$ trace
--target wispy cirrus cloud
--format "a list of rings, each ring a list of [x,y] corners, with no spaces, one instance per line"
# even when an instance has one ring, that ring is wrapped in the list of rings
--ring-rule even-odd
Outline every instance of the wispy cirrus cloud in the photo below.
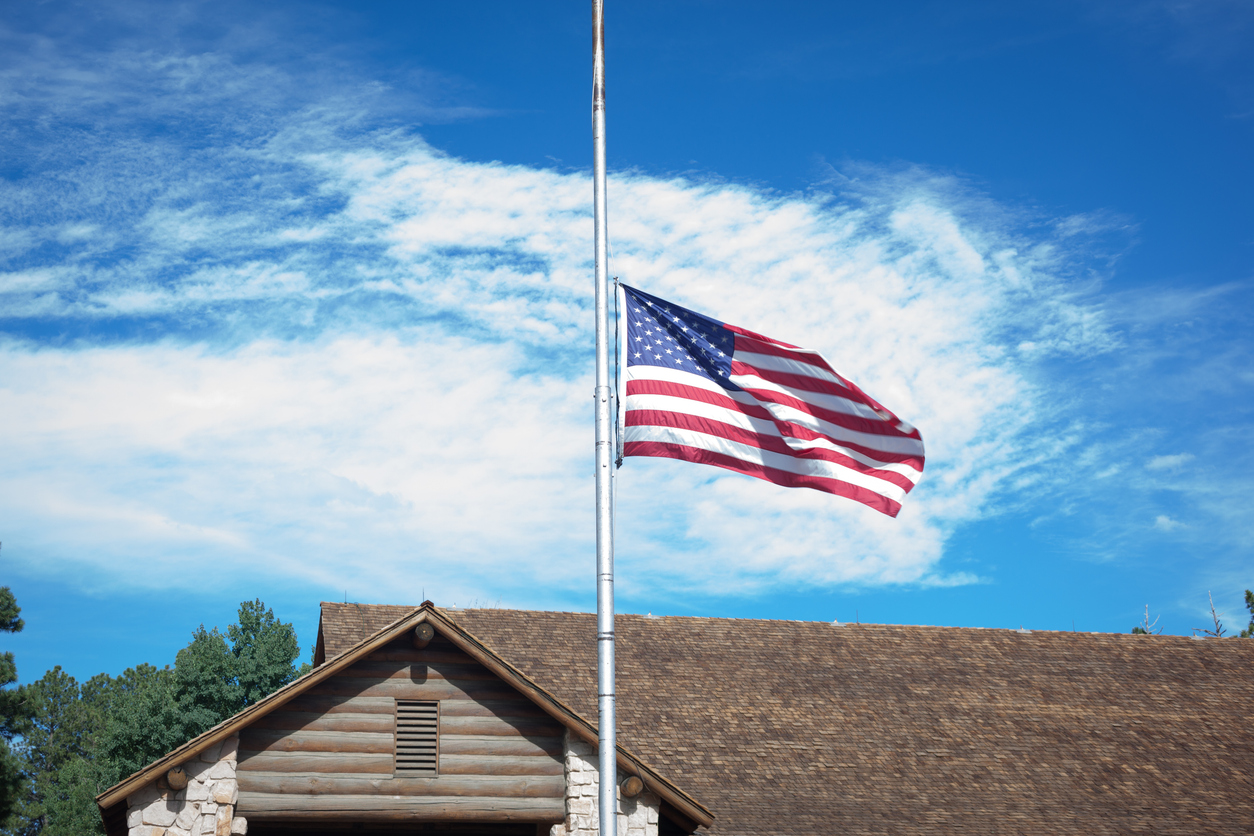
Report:
[[[33,46],[26,69],[10,62],[1,82],[25,121],[9,134],[26,156],[26,173],[0,184],[0,303],[2,311],[0,448],[5,537],[27,572],[159,587],[195,585],[205,564],[396,599],[494,597],[535,605],[568,603],[591,546],[591,227],[587,174],[454,158],[394,124],[395,103],[349,94],[374,88],[352,78],[285,100],[299,85],[280,69],[223,52],[165,53],[120,47],[74,63]],[[1030,218],[929,170],[858,167],[810,193],[783,195],[739,184],[618,172],[612,176],[614,271],[628,281],[698,310],[824,351],[835,365],[925,432],[928,472],[897,521],[848,503],[672,461],[631,460],[621,473],[619,539],[624,591],[751,594],[782,585],[896,584],[951,585],[980,580],[945,563],[946,547],[965,525],[1062,490],[1074,501],[1135,470],[1143,481],[1169,469],[1137,467],[1181,448],[1160,440],[1151,454],[1110,433],[1092,400],[1051,369],[1119,356],[1133,334],[1095,291],[1111,252],[1091,242],[1121,232],[1107,217]],[[457,102],[424,106],[456,119],[472,112]],[[91,125],[67,134],[36,127],[39,122]],[[1179,512],[1148,507],[1144,520],[1178,520]]]

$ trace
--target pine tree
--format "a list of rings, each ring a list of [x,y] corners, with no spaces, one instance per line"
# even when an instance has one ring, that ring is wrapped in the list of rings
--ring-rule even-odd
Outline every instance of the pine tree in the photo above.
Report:
[[[10,816],[22,793],[23,779],[20,760],[13,751],[13,739],[22,732],[29,715],[23,703],[20,689],[9,689],[18,680],[14,654],[10,650],[0,655],[0,732],[0,823]],[[9,587],[2,587],[0,591],[0,631],[11,633],[20,632],[24,626],[15,597]]]

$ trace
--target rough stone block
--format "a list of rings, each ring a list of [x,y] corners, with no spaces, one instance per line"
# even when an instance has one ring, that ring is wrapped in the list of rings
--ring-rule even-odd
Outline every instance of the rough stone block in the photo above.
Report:
[[[202,815],[215,815],[219,806],[213,801],[209,800],[201,803],[201,811]]]
[[[128,829],[137,827],[142,824],[143,808],[141,807],[136,807],[128,810],[127,821],[127,825]]]
[[[175,823],[179,812],[176,803],[160,798],[143,808],[143,824],[166,828]]]
[[[567,750],[572,753],[579,755],[591,755],[595,753],[595,748],[589,743],[577,737],[572,736],[568,736]]]
[[[200,814],[200,803],[192,801],[184,804],[173,825],[179,829],[190,830],[196,819]]]
[[[198,768],[194,773],[191,770],[193,764],[188,764],[189,784],[192,779],[202,783],[206,783],[211,780],[210,774],[218,765],[217,761],[212,763],[199,763],[193,765]]]
[[[581,786],[596,783],[596,775],[585,772],[572,772],[569,777],[568,783],[574,786]]]
[[[166,830],[166,836],[191,836],[190,831],[176,827],[172,827]]]
[[[586,798],[575,798],[568,801],[567,808],[568,813],[580,816],[591,816],[595,814],[595,806],[592,799]]]
[[[209,777],[215,779],[234,778],[236,770],[234,762],[226,761],[218,761],[211,769],[209,773]]]
[[[211,796],[216,803],[221,804],[234,804],[238,797],[237,782],[233,779],[223,779],[214,783],[211,793]]]
[[[229,806],[223,806],[218,809],[215,825],[214,836],[230,836],[231,832],[231,825],[233,818],[233,809]]]
[[[219,760],[219,754],[222,744],[220,742],[211,745],[201,752],[199,756],[199,760],[206,762],[215,762]]]
[[[127,800],[128,807],[145,807],[162,795],[162,790],[153,783],[145,786],[129,796]]]
[[[247,830],[247,820],[243,817],[236,817],[231,820],[230,832],[231,836],[246,836]]]
[[[233,735],[225,740],[221,745],[221,749],[218,758],[221,761],[229,761],[233,763],[237,761],[239,739],[238,735]]]
[[[210,798],[209,786],[205,783],[199,780],[191,781],[186,790],[186,797],[188,801],[204,801]]]

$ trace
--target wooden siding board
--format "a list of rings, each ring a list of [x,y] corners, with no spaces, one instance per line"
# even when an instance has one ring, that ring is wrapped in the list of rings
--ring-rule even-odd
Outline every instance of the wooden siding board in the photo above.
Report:
[[[490,671],[446,643],[418,651],[399,640],[329,678],[241,732],[239,772],[239,815],[269,819],[321,815],[357,815],[370,820],[399,819],[432,820],[441,816],[482,821],[555,821],[561,819],[564,794],[563,727]],[[396,701],[438,702],[438,776],[406,776],[396,770]]]
[[[463,775],[443,776],[436,778],[374,778],[352,775],[331,776],[323,775],[291,775],[284,773],[258,773],[249,776],[248,791],[260,793],[291,793],[304,795],[322,793],[350,795],[415,795],[498,797],[531,797],[564,798],[564,776]]]
[[[317,820],[354,819],[377,820],[474,821],[501,821],[560,822],[565,816],[564,800],[559,798],[517,798],[446,796],[406,796],[389,798],[387,806],[382,806],[377,798],[360,795],[299,795],[240,791],[238,808],[250,821],[310,819]]]

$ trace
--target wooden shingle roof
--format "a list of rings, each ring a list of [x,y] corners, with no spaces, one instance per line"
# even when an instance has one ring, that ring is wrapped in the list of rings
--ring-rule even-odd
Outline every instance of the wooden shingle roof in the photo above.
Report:
[[[772,834],[1245,834],[1254,833],[1254,640],[1146,636],[620,615],[616,618],[619,740],[715,813],[711,834]],[[595,616],[586,614],[477,609],[444,611],[450,618],[567,705],[595,723]],[[323,604],[321,642],[327,660],[404,613],[408,607]]]

